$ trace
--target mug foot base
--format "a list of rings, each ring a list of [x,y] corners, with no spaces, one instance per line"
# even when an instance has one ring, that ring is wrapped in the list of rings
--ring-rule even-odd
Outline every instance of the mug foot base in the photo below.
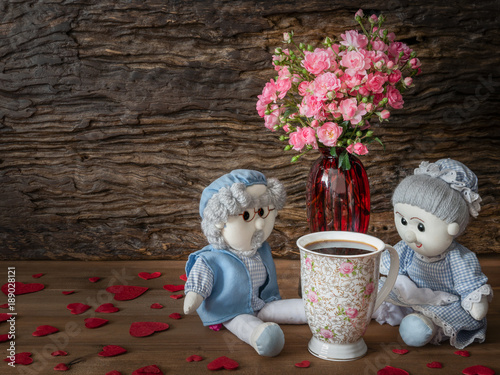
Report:
[[[313,337],[312,337],[308,345],[309,352],[315,356],[321,359],[333,361],[347,361],[359,359],[365,355],[367,351],[367,346],[362,338],[355,343],[343,344],[332,344],[323,342]]]

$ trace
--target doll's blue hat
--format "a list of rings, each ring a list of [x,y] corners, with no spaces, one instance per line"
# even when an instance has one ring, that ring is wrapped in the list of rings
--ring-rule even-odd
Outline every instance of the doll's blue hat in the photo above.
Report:
[[[244,169],[238,169],[232,171],[229,173],[222,176],[213,182],[207,187],[203,191],[200,202],[199,211],[201,217],[203,218],[203,213],[208,202],[215,194],[219,192],[221,188],[229,188],[236,183],[242,183],[247,187],[258,184],[267,186],[267,179],[262,173],[257,171]]]

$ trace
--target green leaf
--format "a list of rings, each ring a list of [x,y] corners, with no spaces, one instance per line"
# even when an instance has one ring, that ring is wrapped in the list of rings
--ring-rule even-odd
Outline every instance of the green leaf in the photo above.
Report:
[[[330,155],[334,157],[338,157],[337,156],[336,148],[335,147],[331,147],[330,150]]]
[[[375,137],[374,140],[380,143],[383,147],[384,151],[386,150],[385,146],[381,140],[377,137]]]
[[[351,166],[349,159],[349,156],[346,150],[340,155],[339,160],[339,168],[346,170],[348,170],[352,167]]]

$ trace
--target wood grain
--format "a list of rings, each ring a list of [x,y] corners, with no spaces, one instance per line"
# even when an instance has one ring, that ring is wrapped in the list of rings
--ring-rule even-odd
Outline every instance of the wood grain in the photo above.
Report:
[[[305,212],[305,184],[308,168],[318,155],[312,153],[295,165],[288,162],[295,153],[284,153],[276,135],[266,130],[255,109],[256,97],[273,74],[270,54],[280,45],[283,32],[294,30],[299,40],[312,44],[356,26],[353,17],[357,8],[348,0],[274,1],[141,1],[119,2],[107,0],[96,2],[29,1],[1,3],[0,36],[0,259],[182,259],[207,243],[199,227],[198,204],[202,189],[217,177],[236,168],[253,168],[284,181],[289,197],[270,240],[276,256],[296,259],[294,241],[307,231]],[[424,69],[405,99],[405,109],[394,111],[390,122],[375,130],[385,143],[386,151],[376,145],[363,160],[370,178],[372,201],[370,232],[393,244],[398,240],[391,213],[390,196],[397,183],[423,160],[433,161],[446,156],[465,162],[477,175],[484,208],[460,241],[476,252],[500,252],[499,197],[500,130],[497,113],[500,102],[499,9],[498,1],[450,1],[442,3],[420,0],[375,0],[365,4],[365,12],[383,12],[388,20],[385,26],[418,52]]]

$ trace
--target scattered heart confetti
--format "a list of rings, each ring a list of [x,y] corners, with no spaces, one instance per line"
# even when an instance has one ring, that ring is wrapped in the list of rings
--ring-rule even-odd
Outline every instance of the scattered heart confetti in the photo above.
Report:
[[[114,370],[112,371],[111,371],[105,374],[106,375],[122,375],[121,372]]]
[[[123,301],[135,299],[147,291],[150,288],[144,287],[136,286],[114,285],[116,286],[111,286],[105,289],[110,293],[115,294],[114,299],[118,301]]]
[[[175,300],[183,298],[184,295],[180,294],[178,295],[170,295],[170,298],[177,299]]]
[[[130,335],[137,337],[142,337],[149,336],[156,332],[166,331],[169,327],[168,324],[160,322],[133,322],[129,330]]]
[[[63,363],[60,363],[54,367],[54,370],[59,371],[65,371],[69,370],[69,366]]]
[[[295,364],[295,367],[302,368],[308,368],[310,365],[310,361],[305,360],[303,361]]]
[[[118,312],[119,310],[119,308],[115,306],[111,303],[107,303],[100,305],[95,311],[99,313],[111,313]]]
[[[410,351],[406,349],[392,349],[392,351],[393,353],[403,355],[408,353]]]
[[[44,289],[45,288],[45,284],[35,283],[25,284],[21,282],[16,281],[14,284],[14,295],[19,295],[23,294],[36,292]],[[8,296],[9,290],[9,284],[11,284],[12,283],[7,283],[3,285],[2,285],[1,289],[4,294]]]
[[[99,356],[104,357],[111,357],[120,355],[125,353],[128,351],[124,348],[116,345],[108,345],[104,347],[103,347],[102,351],[98,353]]]
[[[67,309],[69,309],[71,313],[76,315],[84,313],[86,311],[91,308],[91,306],[81,303],[72,303],[67,305]]]
[[[163,308],[163,305],[162,305],[158,303],[155,303],[150,306],[153,309],[159,309]]]
[[[163,375],[163,372],[155,365],[151,365],[136,370],[131,374],[133,375]]]
[[[32,275],[33,278],[39,278],[43,276],[45,274],[43,273],[40,273]]]
[[[32,334],[33,336],[38,337],[46,336],[51,334],[59,332],[59,329],[55,327],[48,325],[41,325],[43,326],[38,326],[34,332]]]
[[[202,357],[198,355],[192,355],[186,358],[187,363],[188,362],[198,362],[203,360],[203,357]]]
[[[75,291],[62,291],[62,294],[67,295],[69,295],[75,293]]]
[[[223,325],[219,323],[220,324],[213,325],[209,325],[209,328],[212,330],[217,332],[221,330],[223,326]]]
[[[217,370],[224,369],[231,370],[235,369],[239,367],[239,363],[234,360],[229,358],[225,356],[222,356],[214,360],[207,365],[207,368],[212,371]]]
[[[443,367],[441,363],[436,361],[432,361],[434,362],[428,363],[425,365],[429,368],[441,368]]]
[[[5,313],[0,313],[0,322],[3,322],[9,320],[12,316],[11,314]]]
[[[1,305],[0,304],[0,308],[8,309],[7,308],[9,307],[8,303],[6,303]]]
[[[87,318],[83,321],[85,321],[85,327],[92,329],[100,327],[108,323],[109,321],[110,320],[99,318]]]
[[[145,280],[148,280],[157,278],[161,276],[161,272],[155,272],[151,273],[145,272],[141,272],[137,275],[141,278]]]
[[[167,284],[169,285],[164,285],[163,288],[168,291],[173,292],[177,292],[183,290],[184,290],[184,285],[175,285]]]
[[[466,350],[458,350],[454,352],[454,354],[465,357],[469,357],[470,355],[470,353]]]
[[[59,351],[52,352],[51,355],[54,356],[67,356],[68,353],[62,350],[57,350]]]
[[[475,365],[477,366],[472,366],[464,369],[461,374],[468,375],[494,375],[495,371],[487,367],[480,365]]]
[[[90,277],[88,280],[93,283],[94,283],[98,282],[101,278],[99,277]]]
[[[410,374],[406,371],[399,368],[397,368],[390,366],[386,366],[386,367],[382,369],[377,371],[377,375],[408,375]]]
[[[179,278],[184,281],[187,281],[187,275],[185,274],[181,275],[180,274]]]
[[[28,352],[22,352],[14,355],[14,364],[27,365],[33,363],[33,359],[31,357],[32,353]],[[7,358],[3,360],[6,362],[11,362],[10,358]]]
[[[3,334],[1,335],[0,336],[0,342],[4,342],[10,340],[11,338],[9,334]]]
[[[169,315],[170,318],[178,320],[178,319],[182,319],[182,318],[181,314],[177,313],[173,313]]]

